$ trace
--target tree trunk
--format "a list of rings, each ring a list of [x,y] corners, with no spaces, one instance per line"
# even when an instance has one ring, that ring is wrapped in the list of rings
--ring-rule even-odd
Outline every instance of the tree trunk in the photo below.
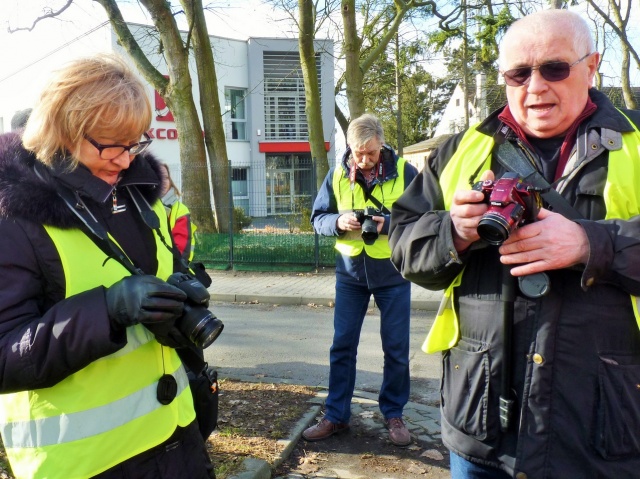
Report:
[[[174,115],[178,137],[181,159],[182,192],[184,201],[190,209],[193,220],[200,230],[206,232],[215,230],[211,211],[208,178],[200,173],[206,170],[206,158],[203,141],[197,141],[202,137],[200,125],[192,93],[192,84],[188,66],[188,51],[184,46],[179,30],[167,3],[163,0],[140,0],[151,15],[162,42],[169,75],[169,81],[151,64],[127,27],[115,0],[95,0],[104,8],[121,44],[130,56],[145,79],[159,92]]]
[[[637,104],[632,90],[629,72],[630,68],[630,53],[624,42],[621,41],[622,56],[621,75],[621,87],[626,107],[633,110],[637,109]]]
[[[316,187],[320,188],[329,169],[324,139],[321,106],[316,64],[314,42],[314,17],[312,0],[298,0],[299,12],[300,17],[299,22],[299,50],[305,90],[305,108],[308,125],[310,147],[312,156],[315,160],[316,178]]]
[[[350,119],[355,119],[365,113],[363,89],[363,71],[360,64],[360,52],[361,40],[357,33],[357,27],[355,11],[355,0],[342,0],[342,13],[344,32],[344,44],[343,49],[346,67],[345,73],[346,93],[348,103]]]
[[[203,121],[205,145],[209,156],[209,164],[211,181],[213,185],[214,211],[217,232],[222,233],[232,231],[233,208],[229,174],[229,165],[226,148],[225,132],[223,126],[215,65],[201,0],[181,0],[187,16],[190,26],[199,81],[200,103]]]

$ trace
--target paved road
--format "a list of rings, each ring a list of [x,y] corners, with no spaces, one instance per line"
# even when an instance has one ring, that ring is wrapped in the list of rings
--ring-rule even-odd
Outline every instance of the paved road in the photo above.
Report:
[[[328,386],[328,356],[333,333],[333,308],[322,306],[304,306],[211,302],[210,309],[226,324],[223,333],[206,352],[206,360],[218,369],[221,376],[253,381],[272,378],[313,386]],[[419,350],[435,312],[412,310],[411,343],[411,371],[412,399],[425,404],[436,404],[438,397],[437,390],[440,372],[439,355],[427,355]],[[383,359],[379,334],[379,311],[373,308],[365,318],[359,350],[356,389],[377,392],[382,381],[382,371]]]

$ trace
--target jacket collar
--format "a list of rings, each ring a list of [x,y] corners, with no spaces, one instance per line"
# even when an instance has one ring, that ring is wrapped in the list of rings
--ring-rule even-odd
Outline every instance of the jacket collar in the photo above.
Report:
[[[591,100],[598,108],[585,122],[587,129],[598,128],[603,128],[623,133],[627,132],[634,131],[633,126],[629,124],[628,120],[618,111],[605,94],[594,88],[589,89],[589,96]],[[492,137],[499,127],[501,123],[498,117],[505,107],[501,107],[493,112],[478,126],[477,130]]]
[[[383,183],[387,181],[398,177],[397,162],[399,158],[395,151],[389,146],[385,144],[382,148],[381,153],[381,160],[383,163],[383,168],[384,176],[377,179],[378,182]],[[343,175],[348,178],[351,165],[351,149],[347,145],[347,147],[341,161],[341,165],[343,169]],[[364,181],[360,172],[355,180]]]
[[[64,228],[70,228],[79,226],[79,220],[67,207],[57,193],[57,189],[64,185],[85,199],[98,203],[104,202],[109,196],[114,187],[91,174],[87,168],[81,165],[70,172],[64,159],[56,160],[51,167],[39,162],[31,152],[24,149],[19,134],[12,132],[0,136],[0,219],[25,219],[36,223]],[[148,201],[153,203],[160,197],[161,165],[150,153],[138,156],[124,172],[118,186],[136,185]]]

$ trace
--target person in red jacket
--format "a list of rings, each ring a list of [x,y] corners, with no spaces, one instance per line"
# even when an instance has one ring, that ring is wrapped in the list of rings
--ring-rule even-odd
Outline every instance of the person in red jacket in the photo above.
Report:
[[[171,178],[169,165],[162,163],[162,169],[166,172],[166,176],[163,180],[162,202],[166,206],[170,226],[174,242],[182,258],[188,263],[192,261],[194,256],[195,238],[196,225],[191,221],[191,217],[189,209],[181,200],[181,192]]]

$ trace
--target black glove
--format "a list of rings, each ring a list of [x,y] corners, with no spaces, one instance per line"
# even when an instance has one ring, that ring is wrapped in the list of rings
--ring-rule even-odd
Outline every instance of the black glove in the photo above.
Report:
[[[160,327],[156,324],[152,325],[146,324],[144,325],[154,334],[156,341],[162,345],[176,349],[193,347],[193,343],[189,341],[189,339],[181,333],[175,325],[168,329],[165,327]]]
[[[161,334],[170,330],[173,326],[175,320],[183,314],[184,302],[187,298],[186,294],[180,289],[152,275],[127,276],[107,289],[105,294],[109,318],[115,327],[126,327],[140,323],[146,326],[155,334]]]

